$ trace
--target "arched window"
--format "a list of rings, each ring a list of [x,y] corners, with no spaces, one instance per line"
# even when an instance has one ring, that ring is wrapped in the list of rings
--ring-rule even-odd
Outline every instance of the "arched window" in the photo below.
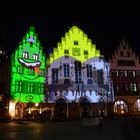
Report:
[[[137,99],[135,102],[134,107],[134,111],[140,111],[140,99]]]
[[[117,100],[114,105],[114,113],[115,113],[119,115],[124,114],[128,112],[128,107],[126,103],[122,100]]]
[[[87,81],[89,85],[92,85],[93,83],[94,82],[90,79],[87,80],[89,81]]]

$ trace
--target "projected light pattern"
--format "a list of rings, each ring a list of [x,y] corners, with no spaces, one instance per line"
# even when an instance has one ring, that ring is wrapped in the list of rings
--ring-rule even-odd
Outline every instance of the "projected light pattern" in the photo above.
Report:
[[[73,57],[79,61],[83,63],[84,62],[88,59],[95,57],[97,57],[101,56],[100,51],[96,49],[96,45],[92,43],[91,39],[88,39],[87,35],[83,33],[84,32],[77,27],[78,26],[74,26],[64,35],[66,36],[61,38],[61,43],[58,43],[57,48],[54,48],[53,53],[50,54],[50,58],[49,62],[50,64],[54,61],[63,56],[69,56]]]
[[[43,49],[40,45],[40,43],[37,39],[37,34],[35,34],[34,29],[34,27],[30,27],[29,33],[28,31],[19,46],[11,56],[11,80],[10,93],[13,100],[21,102],[35,102],[35,103],[43,101],[44,97],[44,86],[45,76],[44,78],[45,70],[45,55],[43,55]]]

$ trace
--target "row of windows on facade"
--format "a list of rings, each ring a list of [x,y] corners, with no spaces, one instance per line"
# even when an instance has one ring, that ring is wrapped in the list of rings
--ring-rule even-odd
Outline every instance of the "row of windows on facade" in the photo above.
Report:
[[[133,83],[129,84],[126,83],[122,84],[114,85],[114,91],[117,91],[118,94],[119,91],[123,91],[125,94],[125,92],[138,93],[136,92],[140,91],[140,84],[135,84],[137,83],[131,84]]]
[[[135,66],[135,61],[131,60],[118,60],[117,62],[118,64],[116,65],[121,66]]]
[[[124,53],[122,50],[120,53],[121,58],[122,57],[130,57],[130,52],[128,51]]]
[[[112,77],[140,77],[140,71],[138,70],[112,70],[111,73],[112,73]]]
[[[69,54],[69,50],[64,50],[64,54],[68,55]],[[84,50],[83,53],[84,55],[88,55],[88,51],[86,50]]]
[[[29,52],[23,52],[22,55],[23,58],[29,59],[30,57],[30,56]],[[37,61],[39,61],[39,54],[33,54],[32,58]]]
[[[87,72],[87,78],[91,78],[98,79],[98,83],[103,84],[103,78],[104,80],[103,75],[103,70],[98,70],[97,73],[93,73],[92,69],[92,65],[87,64],[86,66]],[[78,64],[78,62],[75,66],[75,82],[78,83],[82,83],[82,72],[81,65]],[[56,68],[54,69],[52,69],[52,79],[54,83],[58,83],[58,74],[59,70]],[[66,78],[70,78],[70,68],[69,64],[64,64],[64,77]],[[87,80],[89,81],[86,83],[91,84],[93,83],[92,80]],[[65,82],[64,83],[65,85]]]
[[[19,67],[17,67],[17,72],[22,74],[22,73],[31,75],[35,75],[35,70],[33,69],[28,69],[27,74],[26,71],[24,71],[25,68],[21,66]],[[38,75],[43,76],[45,76],[45,70],[43,69],[39,69],[39,71]]]
[[[43,93],[44,91],[44,84],[40,83],[25,83],[20,81],[16,81],[15,84],[15,90],[16,92],[31,93],[37,93],[35,92],[39,93]]]
[[[128,106],[123,100],[119,100],[115,102],[114,107],[114,112],[117,113],[119,112],[117,111],[122,111],[119,113],[124,114],[126,112],[128,112]],[[134,111],[140,111],[140,99],[137,99],[134,104]]]

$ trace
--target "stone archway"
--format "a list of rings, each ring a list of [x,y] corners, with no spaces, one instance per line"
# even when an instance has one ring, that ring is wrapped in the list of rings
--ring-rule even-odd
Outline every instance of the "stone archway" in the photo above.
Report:
[[[23,115],[23,105],[21,103],[17,103],[15,106],[15,119],[22,119]]]
[[[56,100],[55,107],[55,119],[58,120],[62,120],[66,119],[67,115],[67,103],[65,99],[61,98],[60,98]]]
[[[128,106],[125,101],[121,100],[117,100],[116,102],[115,100],[114,107],[114,113],[117,115],[124,115],[128,113]]]
[[[81,117],[90,117],[91,115],[91,105],[88,99],[84,97],[84,98],[81,99],[80,103],[80,107],[81,113],[80,111]]]

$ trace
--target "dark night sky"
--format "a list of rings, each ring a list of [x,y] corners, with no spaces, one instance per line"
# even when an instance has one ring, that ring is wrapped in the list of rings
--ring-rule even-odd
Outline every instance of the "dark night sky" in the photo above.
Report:
[[[63,8],[58,6],[54,7],[45,6],[41,5],[35,6],[10,6],[10,4],[0,5],[0,45],[4,48],[9,52],[14,51],[15,47],[17,47],[19,42],[23,40],[22,39],[29,27],[31,25],[35,26],[36,32],[38,35],[38,39],[40,40],[45,52],[49,52],[52,47],[56,47],[57,44],[65,34],[73,25],[76,25],[84,31],[88,36],[88,37],[92,39],[92,42],[96,44],[97,48],[101,50],[101,53],[107,56],[112,52],[122,38],[125,38],[136,52],[139,57],[140,55],[140,42],[139,44],[140,36],[140,13],[137,7],[132,6],[132,4],[118,7],[119,6],[105,7],[104,4],[96,6],[84,5],[80,6],[76,5]]]

